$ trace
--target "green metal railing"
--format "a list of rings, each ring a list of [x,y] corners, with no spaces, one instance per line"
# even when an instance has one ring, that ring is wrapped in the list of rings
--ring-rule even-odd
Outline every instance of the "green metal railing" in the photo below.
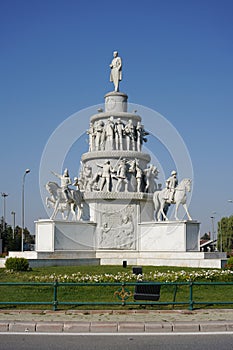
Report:
[[[233,282],[191,282],[193,281],[185,282],[140,282],[140,285],[157,285],[161,286],[160,299],[166,294],[166,288],[170,287],[170,292],[172,295],[172,300],[153,301],[149,300],[134,301],[134,293],[131,289],[136,286],[138,282],[124,282],[102,283],[67,283],[55,281],[53,282],[0,282],[0,286],[8,287],[21,287],[16,294],[18,296],[22,291],[24,287],[33,288],[49,287],[52,295],[51,301],[13,301],[15,300],[7,301],[2,301],[1,299],[2,294],[0,288],[0,305],[48,305],[52,307],[55,312],[59,306],[82,306],[87,305],[91,306],[122,305],[159,305],[161,306],[170,305],[174,306],[179,305],[187,306],[189,310],[193,310],[196,305],[233,305],[233,292],[232,295],[232,300],[224,301],[226,300],[216,300],[212,301],[208,300],[200,300],[200,297],[194,297],[194,291],[198,294],[200,291],[200,287],[204,287],[227,286],[229,287],[233,285]],[[111,301],[107,300],[108,301],[64,301],[64,296],[60,298],[59,295],[59,290],[61,287],[66,288],[73,287],[77,288],[84,287],[92,287],[96,288],[103,287],[114,287],[118,288],[111,294]],[[177,293],[184,287],[188,288],[184,297],[185,300],[181,300],[177,301]],[[208,298],[208,293],[205,293],[205,297]],[[198,291],[195,291],[195,287],[198,287]],[[96,295],[96,299],[98,299],[98,295]],[[73,294],[69,294],[68,297]]]

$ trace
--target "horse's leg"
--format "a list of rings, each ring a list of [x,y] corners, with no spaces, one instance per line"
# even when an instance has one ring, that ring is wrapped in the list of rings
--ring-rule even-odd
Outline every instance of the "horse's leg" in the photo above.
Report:
[[[67,215],[65,216],[65,220],[68,220],[71,208],[71,206],[68,202],[67,204],[68,208],[67,209]]]
[[[69,217],[70,211],[71,210],[67,210],[67,214],[63,216],[63,219],[67,221]]]
[[[177,213],[178,215],[178,209],[180,205],[180,201],[178,202],[176,202],[175,213],[174,215],[176,220],[178,221],[179,219]]]
[[[190,220],[191,222],[192,218],[189,213],[187,206],[186,202],[185,204],[184,202],[183,206],[185,210],[189,220]]]
[[[155,211],[154,216],[156,221],[159,221],[159,216],[160,202],[158,196],[159,198],[159,194],[156,192],[154,192],[153,199],[154,209],[154,213]]]
[[[82,211],[83,209],[81,204],[79,205],[78,206],[78,211],[77,216],[77,220],[80,221],[82,216]]]
[[[52,214],[50,218],[51,220],[55,219],[56,216],[58,211],[59,200],[60,199],[56,200],[53,213]]]
[[[166,215],[164,211],[165,201],[161,201],[160,208],[160,212],[165,220],[168,221],[168,217]]]
[[[72,217],[72,221],[76,221],[76,213],[75,208],[75,206],[76,208],[75,203],[71,203],[71,207]]]
[[[157,221],[161,221],[162,211],[160,207],[157,213]]]

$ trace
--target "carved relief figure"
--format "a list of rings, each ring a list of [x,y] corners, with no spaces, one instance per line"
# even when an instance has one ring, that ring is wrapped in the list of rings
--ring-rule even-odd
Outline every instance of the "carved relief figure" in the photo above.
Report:
[[[116,51],[113,52],[113,57],[114,57],[110,65],[111,70],[110,77],[110,82],[113,82],[114,86],[114,89],[117,93],[119,90],[119,81],[123,80],[122,79],[122,61],[120,57],[118,56],[118,52]]]
[[[130,147],[133,150],[135,150],[135,129],[133,123],[131,119],[129,119],[128,123],[125,125],[124,132],[126,136],[126,144],[127,150],[130,150]]]
[[[99,172],[95,173],[90,181],[91,192],[92,191],[99,191],[99,185],[98,187],[99,183],[100,179],[101,179],[102,173],[101,171],[97,171]]]
[[[122,119],[118,118],[117,119],[115,126],[115,140],[116,150],[123,150],[123,139],[124,127],[124,123],[120,120]]]
[[[101,247],[106,240],[107,242],[107,234],[111,229],[111,227],[109,227],[107,222],[106,223],[105,221],[100,229],[100,233],[99,244]]]
[[[154,165],[150,164],[148,168],[144,169],[144,172],[146,181],[145,192],[152,193],[156,190],[157,187],[155,181],[158,177],[159,170],[158,172],[158,170]]]
[[[104,161],[106,162],[102,165],[97,164],[97,166],[102,168],[104,170],[102,170],[100,186],[100,191],[103,191],[104,186],[106,183],[106,191],[109,192],[111,191],[111,187],[110,189],[111,183],[111,175],[114,171],[114,170],[110,164],[110,163],[109,159],[108,161]]]
[[[90,122],[89,129],[88,128],[87,133],[89,136],[89,151],[94,151],[95,145],[95,130],[94,126],[92,122]]]
[[[92,181],[92,170],[91,166],[87,165],[84,165],[83,171],[84,185],[84,187],[83,185],[85,191],[92,191],[92,185],[91,187]]]
[[[142,192],[142,186],[143,176],[143,172],[139,165],[139,164],[138,160],[135,160],[135,170],[136,174],[135,175],[137,183],[137,192]]]
[[[127,170],[127,164],[126,159],[122,159],[117,170],[117,175],[116,175],[118,182],[117,180],[116,188],[116,192],[119,192],[121,189],[122,185],[124,185],[124,191],[128,191],[128,187]]]
[[[104,144],[104,149],[107,150],[113,150],[114,148],[114,136],[115,128],[114,121],[113,117],[110,117],[107,121],[104,127],[103,131],[104,135],[103,134]]]
[[[147,138],[144,137],[147,135],[148,135],[150,134],[146,131],[145,131],[144,127],[139,120],[136,127],[137,137],[137,151],[141,151],[141,147],[143,143],[143,142],[147,142]]]
[[[95,123],[95,148],[97,151],[101,150],[101,145],[103,144],[102,133],[103,135],[104,122],[101,120],[100,120]]]
[[[121,223],[121,227],[117,234],[116,239],[116,245],[118,249],[126,248],[131,249],[133,246],[135,242],[134,237],[134,227],[132,219],[132,217],[126,214],[122,216]]]
[[[136,173],[136,160],[137,159],[133,160],[128,161],[128,162],[130,166],[129,165],[129,170],[128,170],[131,175],[130,178],[130,189],[134,192],[138,191],[137,190],[137,186]]]

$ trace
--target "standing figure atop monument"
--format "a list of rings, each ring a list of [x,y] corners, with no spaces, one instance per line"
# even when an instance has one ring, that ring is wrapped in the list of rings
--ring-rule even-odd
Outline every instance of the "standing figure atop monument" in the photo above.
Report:
[[[116,92],[120,91],[119,90],[119,81],[123,80],[122,79],[122,61],[120,57],[118,56],[118,52],[116,51],[113,52],[113,57],[114,57],[110,65],[111,70],[110,77],[110,82],[113,82],[115,89]]]

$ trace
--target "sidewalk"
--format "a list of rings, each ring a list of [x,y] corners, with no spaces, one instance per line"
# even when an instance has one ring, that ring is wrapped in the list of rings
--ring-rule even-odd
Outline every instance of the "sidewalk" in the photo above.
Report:
[[[212,309],[206,310],[205,309],[192,311],[184,310],[181,311],[177,310],[104,310],[70,310],[66,311],[20,310],[15,311],[11,310],[0,310],[0,332],[47,332],[52,333],[56,332],[73,333],[135,333],[143,333],[186,332],[229,332],[233,331],[233,310],[227,309]]]

